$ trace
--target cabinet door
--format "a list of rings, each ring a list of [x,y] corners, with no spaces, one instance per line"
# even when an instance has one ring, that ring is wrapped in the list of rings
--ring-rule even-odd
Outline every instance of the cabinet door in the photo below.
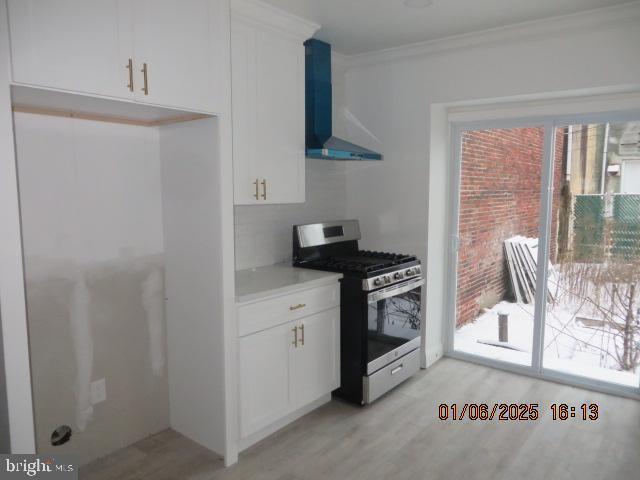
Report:
[[[339,308],[335,308],[307,317],[295,323],[298,327],[299,347],[292,349],[291,374],[291,386],[294,408],[299,408],[313,401],[330,392],[339,386],[339,319],[340,315]],[[302,325],[304,329],[304,342],[302,342]]]
[[[231,53],[233,140],[234,198],[235,204],[246,204],[265,203],[260,194],[260,173],[255,138],[258,130],[257,119],[255,111],[257,89],[256,68],[256,29],[239,22],[232,22],[231,29]]]
[[[110,0],[9,0],[8,4],[11,38],[13,81],[21,83],[86,93],[126,98],[132,98],[133,94],[128,87],[129,82],[128,59],[132,58],[131,23],[131,1]]]
[[[214,113],[220,113],[222,109],[224,71],[228,71],[224,61],[224,48],[229,45],[224,40],[224,33],[228,28],[228,14],[223,0],[135,0],[133,29],[136,66],[136,100],[147,103]],[[143,69],[146,63],[146,89]]]
[[[258,129],[256,139],[258,153],[257,157],[260,167],[259,177],[266,180],[266,203],[304,202],[305,122],[304,102],[305,68],[304,46],[300,42],[266,31],[259,30],[257,37],[257,102],[255,107]]]
[[[305,68],[304,47],[301,41],[269,29],[247,24],[237,19],[232,23],[232,65],[235,192],[237,204],[272,203],[293,203],[305,201],[305,117],[304,80]],[[258,199],[255,198],[256,190],[254,182],[259,179]]]
[[[286,324],[239,338],[239,372],[240,406],[240,436],[244,438],[267,426],[287,414],[291,410],[290,388],[290,351],[294,337],[291,324]]]

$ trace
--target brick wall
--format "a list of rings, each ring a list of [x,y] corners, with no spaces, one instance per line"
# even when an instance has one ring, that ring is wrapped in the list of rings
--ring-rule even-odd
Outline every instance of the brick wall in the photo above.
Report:
[[[540,196],[544,132],[543,128],[519,128],[464,132],[462,142],[462,157],[459,230],[460,240],[458,271],[457,310],[457,326],[474,320],[483,308],[489,308],[505,298],[510,290],[507,269],[503,251],[503,240],[516,235],[537,238],[539,226]],[[554,201],[552,221],[552,252],[555,259],[556,243],[555,233],[558,229],[558,212],[562,197],[564,150],[565,136],[559,133],[556,145],[556,160],[554,168]]]

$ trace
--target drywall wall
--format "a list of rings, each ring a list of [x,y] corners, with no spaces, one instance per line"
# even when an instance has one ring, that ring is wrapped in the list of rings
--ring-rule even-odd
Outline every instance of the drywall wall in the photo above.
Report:
[[[14,117],[23,233],[27,304],[37,445],[38,452],[75,453],[82,464],[168,427],[169,423],[164,310],[164,270],[160,166],[157,129],[90,121],[16,113]],[[65,423],[73,429],[71,441],[57,448],[50,445],[51,431]],[[106,378],[106,401],[93,405],[89,384],[101,378]]]
[[[0,454],[5,453],[10,453],[9,416],[8,418],[7,394],[5,373],[4,356],[2,337],[2,332],[1,321],[0,323]]]
[[[379,250],[383,249],[417,254],[427,266],[426,310],[426,337],[427,363],[441,355],[442,348],[450,199],[449,194],[446,111],[436,108],[440,104],[486,99],[550,94],[554,92],[637,84],[640,78],[640,65],[637,61],[637,46],[640,42],[640,10],[636,5],[602,19],[594,15],[539,23],[478,36],[439,42],[425,47],[411,47],[381,54],[351,58],[352,65],[346,76],[346,102],[349,109],[379,140],[379,146],[366,136],[350,140],[381,148],[385,157],[383,162],[348,162],[346,169],[347,216],[360,219],[364,247]]]

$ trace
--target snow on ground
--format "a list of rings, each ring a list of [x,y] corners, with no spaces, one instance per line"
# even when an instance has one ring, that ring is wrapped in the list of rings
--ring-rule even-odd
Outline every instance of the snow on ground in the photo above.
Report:
[[[574,319],[576,308],[572,310],[571,305],[555,305],[548,310],[545,324],[544,355],[544,367],[550,369],[619,384],[637,387],[640,383],[640,373],[618,371],[614,360],[602,352],[602,350],[614,353],[613,335],[607,329],[586,327]],[[465,325],[456,330],[454,341],[455,350],[503,361],[524,365],[531,365],[531,353],[533,338],[533,319],[534,305],[502,301],[482,314],[473,322]],[[498,342],[498,312],[508,314],[508,344],[522,351],[479,343],[478,340]]]

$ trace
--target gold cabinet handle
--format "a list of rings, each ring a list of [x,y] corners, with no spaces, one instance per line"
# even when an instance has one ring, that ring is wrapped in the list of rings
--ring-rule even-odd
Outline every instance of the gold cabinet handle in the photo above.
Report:
[[[265,201],[267,198],[267,190],[266,183],[267,185],[266,179],[262,179],[264,180],[261,182],[263,189],[262,197]]]
[[[291,311],[296,310],[302,308],[303,308],[307,305],[302,303],[301,303],[294,306],[290,306],[289,309]]]
[[[301,345],[304,346],[304,324],[303,324],[299,327],[301,331]]]
[[[148,78],[148,68],[147,63],[143,63],[143,67],[141,71],[143,74],[143,87],[141,90],[143,91],[145,95],[149,95]]]
[[[133,92],[134,90],[133,68],[133,62],[132,58],[128,58],[128,63],[125,68],[129,69],[128,70],[129,82],[127,86],[130,92]]]
[[[292,330],[294,334],[294,339],[292,342],[292,346],[293,344],[296,349],[298,345],[298,338],[297,327],[293,327]]]
[[[255,186],[255,192],[254,196],[256,200],[259,200],[259,179],[256,178],[255,182],[253,182]]]

